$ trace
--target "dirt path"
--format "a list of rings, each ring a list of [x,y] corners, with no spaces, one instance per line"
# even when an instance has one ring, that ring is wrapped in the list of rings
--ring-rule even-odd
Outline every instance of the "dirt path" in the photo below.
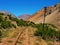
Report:
[[[23,29],[21,32],[19,32],[18,36],[17,36],[15,41],[14,41],[13,45],[17,45],[17,43],[19,39],[22,35],[24,31]]]
[[[34,43],[33,39],[34,40],[31,36],[31,33],[33,33],[31,29],[29,27],[27,28],[20,33],[18,35],[13,45],[17,45],[17,43],[19,39],[20,37],[21,39],[21,35],[24,39],[24,40],[21,45],[33,45],[34,44],[33,41]]]
[[[13,32],[9,34],[9,37],[5,38],[4,39],[4,40],[0,45],[9,45],[8,40],[11,39],[11,38],[14,34],[16,31],[15,29]]]
[[[21,31],[18,35],[16,39],[13,44],[13,45],[17,45],[17,43],[19,39],[20,37],[21,39],[21,35],[24,39],[26,40],[24,40],[22,45],[29,45],[29,41],[28,37],[29,39],[28,32],[28,28],[26,28],[26,29]]]
[[[12,32],[9,36],[10,37],[5,38],[2,44],[3,45],[8,45],[8,42],[7,42],[16,31]]]
[[[29,35],[28,28],[27,28],[24,33],[25,33],[24,37],[25,39],[23,43],[23,45],[30,45],[29,39]]]
[[[29,27],[25,30],[24,34],[25,32],[24,38],[26,39],[24,40],[22,45],[34,45],[35,41],[33,35],[33,30]]]

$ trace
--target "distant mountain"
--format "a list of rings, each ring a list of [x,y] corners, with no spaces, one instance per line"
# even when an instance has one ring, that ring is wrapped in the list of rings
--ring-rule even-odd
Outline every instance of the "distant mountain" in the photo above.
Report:
[[[17,17],[20,19],[27,20],[31,17],[31,15],[25,14]]]
[[[42,23],[44,18],[44,13],[46,15],[45,19],[45,23],[50,23],[56,25],[58,27],[60,27],[60,3],[57,4],[53,6],[46,7],[46,11],[44,10],[45,8],[44,8],[41,10],[32,15],[29,19],[29,21],[31,21],[37,24]]]

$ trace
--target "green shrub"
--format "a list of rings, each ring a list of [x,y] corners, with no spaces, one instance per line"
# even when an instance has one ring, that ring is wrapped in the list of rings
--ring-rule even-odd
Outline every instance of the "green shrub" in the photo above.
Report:
[[[15,21],[19,20],[17,19],[19,18],[13,17],[10,15],[8,15],[10,20]]]
[[[0,13],[0,15],[4,15],[4,13]]]
[[[40,24],[36,26],[38,30],[34,33],[35,36],[41,36],[43,39],[46,40],[46,39],[54,39],[55,36],[55,37],[60,39],[60,36],[59,35],[60,35],[60,32],[55,30],[56,27],[55,26],[49,25],[48,24],[44,24],[44,30],[43,30],[43,24]],[[51,27],[48,27],[51,26]],[[52,28],[53,27],[53,28]],[[59,33],[58,32],[59,32]]]
[[[3,16],[0,16],[0,24],[3,20]]]
[[[9,21],[4,21],[1,23],[1,27],[4,28],[4,29],[13,27],[16,28],[16,26]]]
[[[2,39],[2,30],[0,30],[0,44],[2,41],[1,42]]]
[[[3,21],[1,24],[1,25],[4,29],[7,28],[11,27],[12,26],[10,22],[8,21]]]
[[[13,24],[12,23],[12,27],[16,28],[17,27]]]
[[[10,43],[14,42],[12,40],[8,40],[9,44]]]

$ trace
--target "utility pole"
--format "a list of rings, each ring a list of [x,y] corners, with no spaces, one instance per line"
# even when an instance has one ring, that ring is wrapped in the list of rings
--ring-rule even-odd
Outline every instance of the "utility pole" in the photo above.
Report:
[[[45,26],[44,22],[45,23],[46,11],[47,7],[44,7],[44,11],[43,20],[43,31],[44,29],[44,24]]]

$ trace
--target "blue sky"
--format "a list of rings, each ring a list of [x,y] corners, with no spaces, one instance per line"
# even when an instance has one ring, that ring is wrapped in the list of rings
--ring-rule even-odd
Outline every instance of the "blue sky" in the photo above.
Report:
[[[56,4],[60,2],[60,0],[0,0],[0,11],[3,10],[10,12],[17,16],[24,14],[28,14],[32,15],[33,14],[39,10],[46,6],[51,6]]]

